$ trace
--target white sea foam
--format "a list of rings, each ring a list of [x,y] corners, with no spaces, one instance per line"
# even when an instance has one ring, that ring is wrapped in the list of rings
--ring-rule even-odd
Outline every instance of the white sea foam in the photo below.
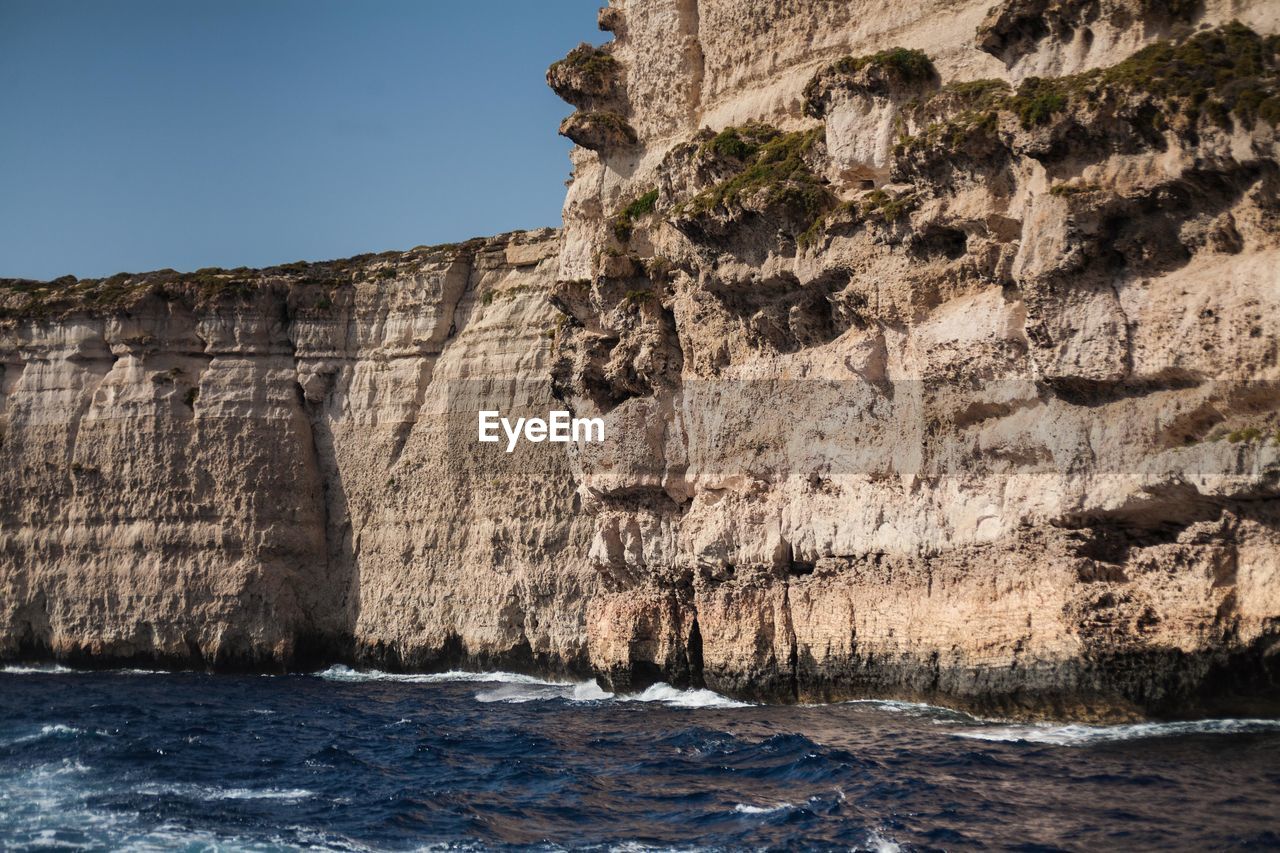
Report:
[[[873,853],[900,853],[902,848],[898,843],[886,837],[877,831],[873,830],[869,832],[864,846],[857,849],[864,849]]]
[[[52,737],[65,736],[76,736],[84,733],[84,730],[62,724],[48,724],[41,727],[39,731],[4,742],[2,744],[8,746],[38,741]]]
[[[734,806],[734,811],[741,814],[755,815],[768,814],[795,808],[791,803],[781,803],[771,806],[759,806],[740,803]]]
[[[210,790],[205,798],[212,800],[255,800],[259,799],[296,801],[306,799],[314,796],[314,792],[306,789],[255,789],[233,788],[231,789],[216,789]]]
[[[155,827],[142,826],[139,813],[99,806],[93,801],[103,793],[117,791],[118,778],[100,776],[77,759],[65,759],[60,762],[37,765],[0,778],[0,809],[4,810],[5,837],[15,848],[60,848],[126,849],[140,851],[252,849],[285,849],[296,847],[300,837],[308,849],[350,850],[368,849],[340,837],[317,834],[265,839],[233,836],[165,823]],[[314,794],[302,789],[262,789],[205,787],[191,785],[181,786],[194,800],[271,800],[296,803]],[[65,834],[71,830],[78,840],[69,843]],[[158,793],[174,790],[153,786],[152,791]]]
[[[430,674],[391,673],[375,670],[355,670],[343,665],[336,665],[316,675],[326,680],[345,683],[388,682],[419,684],[433,684],[454,682],[496,684],[500,686],[478,692],[475,697],[479,702],[517,704],[558,699],[579,702],[595,702],[613,700],[627,702],[653,702],[681,708],[734,708],[749,707],[749,703],[739,702],[705,689],[680,690],[663,683],[655,684],[639,694],[618,695],[602,690],[594,680],[573,683],[552,681],[517,673],[454,671]]]
[[[876,699],[849,700],[839,704],[852,705],[863,705],[887,712],[910,716],[935,718],[935,722],[945,724],[963,719],[972,721],[978,719],[960,711],[930,704],[898,700]],[[820,705],[815,707],[824,707]]]
[[[455,671],[425,674],[391,673],[375,670],[355,670],[343,665],[334,665],[316,676],[331,681],[352,683],[375,682],[390,682],[427,684],[457,682],[504,683],[561,686],[561,684],[521,674],[506,672],[481,672]]]
[[[174,674],[168,671],[131,668],[102,670],[94,669],[77,669],[58,664],[14,664],[0,667],[0,674],[22,675],[41,674],[57,674],[61,675],[76,674],[156,675],[167,675]]]
[[[658,702],[671,707],[686,708],[737,708],[750,707],[750,703],[736,701],[707,689],[691,689],[681,690],[664,683],[659,683],[651,686],[640,694],[621,696],[617,697],[619,701],[636,702]]]
[[[574,685],[573,695],[570,697],[575,701],[583,702],[608,700],[614,697],[614,694],[600,688],[597,682],[593,680],[587,680]]]
[[[482,691],[475,694],[475,699],[480,702],[487,703],[498,703],[517,704],[561,698],[565,698],[570,688],[557,686],[504,683],[494,689]]]
[[[655,703],[677,708],[736,708],[749,707],[748,703],[739,702],[705,689],[693,689],[681,690],[664,683],[655,684],[639,694],[623,695],[614,694],[601,689],[595,681],[586,681],[575,684],[536,683],[505,684],[494,689],[478,692],[475,698],[481,702],[521,703],[559,699],[577,702],[598,702],[605,701]]]
[[[1280,720],[1254,719],[1211,719],[1194,721],[1107,725],[1059,724],[995,725],[952,733],[957,737],[996,742],[1019,742],[1065,746],[1084,746],[1098,743],[1195,734],[1235,734],[1253,732],[1280,731]]]
[[[243,788],[223,788],[193,784],[180,784],[166,785],[146,784],[136,788],[135,793],[145,796],[174,796],[207,801],[236,800],[276,800],[297,802],[315,796],[315,792],[305,789],[292,789],[270,788],[261,789]]]
[[[0,674],[14,674],[18,675],[29,674],[69,674],[77,671],[61,665],[53,664],[46,665],[7,665],[0,668]]]
[[[494,689],[478,692],[475,697],[477,701],[488,703],[497,702],[517,704],[536,701],[561,700],[580,702],[602,701],[612,698],[613,694],[602,691],[594,680],[577,683],[505,683]]]

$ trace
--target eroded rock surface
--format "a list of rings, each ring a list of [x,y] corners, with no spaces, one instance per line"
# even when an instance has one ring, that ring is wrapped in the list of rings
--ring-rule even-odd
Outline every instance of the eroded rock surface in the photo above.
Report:
[[[392,668],[496,667],[584,672],[583,610],[598,582],[586,563],[589,529],[579,512],[568,458],[544,445],[525,445],[511,455],[474,443],[478,408],[544,415],[552,403],[547,375],[556,313],[547,300],[557,261],[558,235],[544,231],[325,264],[135,277],[81,286],[68,297],[58,285],[9,284],[9,320],[1,333],[0,461],[0,653],[7,657],[48,655],[90,665],[133,661],[273,669],[353,659]]]
[[[619,441],[578,454],[602,587],[587,616],[590,661],[608,682],[630,689],[660,677],[771,700],[808,702],[877,695],[945,702],[990,713],[1096,718],[1276,709],[1280,585],[1280,389],[1276,344],[1280,320],[1277,22],[1271,5],[1026,4],[925,4],[870,13],[854,4],[629,2],[612,6],[610,54],[625,67],[628,118],[640,142],[576,155],[555,301],[573,319],[556,341],[556,383],[577,409],[605,415]]]

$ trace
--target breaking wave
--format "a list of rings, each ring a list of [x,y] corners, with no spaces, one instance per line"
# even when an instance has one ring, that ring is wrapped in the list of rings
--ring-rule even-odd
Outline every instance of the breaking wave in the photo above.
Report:
[[[734,806],[734,812],[742,814],[755,815],[768,814],[788,810],[795,807],[790,803],[780,803],[773,806],[759,806],[740,803]]]
[[[270,788],[261,789],[243,788],[223,788],[190,784],[176,784],[174,785],[144,785],[136,788],[135,793],[150,797],[163,797],[176,796],[190,799],[208,801],[233,800],[273,800],[297,802],[316,796],[315,792],[305,789],[292,789]]]
[[[515,704],[538,701],[563,700],[578,702],[585,702],[607,700],[613,698],[613,694],[603,691],[593,680],[570,684],[558,683],[527,684],[521,683],[508,683],[491,690],[481,691],[475,695],[475,700],[486,703],[499,702]]]
[[[71,668],[60,664],[13,664],[0,667],[0,674],[21,675],[76,675],[99,674],[134,675],[170,675],[175,673],[162,670],[153,670],[132,668],[99,670]]]
[[[415,684],[470,683],[495,684],[499,686],[476,693],[474,698],[481,703],[508,703],[513,704],[557,700],[576,702],[598,702],[605,701],[655,703],[678,708],[745,708],[752,704],[734,700],[706,689],[678,689],[664,683],[655,684],[638,694],[618,695],[601,689],[594,680],[578,682],[557,682],[517,673],[453,671],[431,674],[410,674],[390,673],[374,670],[355,670],[346,666],[336,665],[316,675],[324,680],[348,683],[387,682]]]
[[[640,694],[619,696],[617,700],[627,702],[655,702],[678,708],[742,708],[751,707],[751,703],[734,700],[707,689],[678,689],[664,683],[660,683],[651,686]]]
[[[1059,724],[995,725],[977,729],[951,732],[956,737],[995,742],[1015,742],[1067,746],[1082,746],[1100,743],[1175,736],[1210,734],[1240,734],[1280,731],[1280,720],[1252,719],[1212,719],[1208,720],[1105,725]]]
[[[70,674],[78,671],[61,665],[50,664],[48,665],[7,665],[0,668],[0,674],[28,675],[33,674]]]
[[[21,744],[29,743],[55,737],[75,737],[85,733],[84,730],[63,724],[48,724],[42,726],[38,732],[18,737],[0,744],[4,746],[15,746]]]
[[[379,682],[387,682],[417,684],[430,684],[459,682],[502,683],[551,686],[564,686],[560,683],[521,674],[500,671],[488,672],[454,671],[426,674],[404,673],[391,673],[375,670],[356,670],[343,665],[336,665],[316,674],[317,677],[330,681],[352,683]]]
[[[574,684],[551,684],[537,685],[509,684],[476,694],[477,702],[502,702],[518,704],[533,701],[562,700],[578,702],[658,703],[668,707],[692,709],[701,708],[738,708],[751,707],[749,703],[739,702],[706,689],[678,689],[664,683],[655,684],[638,694],[614,694],[601,689],[593,680]]]

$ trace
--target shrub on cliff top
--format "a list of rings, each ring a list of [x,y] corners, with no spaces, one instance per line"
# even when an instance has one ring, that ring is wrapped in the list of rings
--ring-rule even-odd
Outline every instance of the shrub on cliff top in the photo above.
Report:
[[[638,141],[637,133],[622,115],[608,110],[577,111],[563,121],[559,130],[560,134],[582,147],[598,151],[608,148],[635,145]]]
[[[902,82],[926,82],[937,77],[936,68],[927,54],[920,50],[896,47],[858,58],[845,57],[834,65],[840,72],[850,74],[867,67],[879,67],[885,69]]]
[[[1225,129],[1237,122],[1247,127],[1260,120],[1280,126],[1280,36],[1263,37],[1236,21],[1180,40],[1155,43],[1113,66],[1058,78],[1028,78],[1013,92],[1002,81],[986,80],[949,84],[923,102],[907,106],[905,112],[925,124],[916,134],[902,137],[894,152],[900,156],[916,149],[935,149],[953,154],[978,136],[994,139],[999,129],[1001,113],[1013,115],[1024,130],[1045,125],[1074,105],[1086,109],[1117,103],[1117,98],[1149,103],[1145,121],[1162,131],[1177,117],[1182,128],[1194,128],[1203,118]]]
[[[618,70],[619,64],[617,60],[607,52],[586,42],[582,42],[562,59],[552,64],[549,70],[570,70],[591,76],[605,76],[613,74]]]
[[[1094,101],[1109,92],[1140,93],[1162,100],[1166,112],[1183,115],[1192,125],[1203,115],[1221,127],[1230,127],[1233,118],[1248,127],[1260,118],[1274,125],[1280,117],[1280,36],[1263,37],[1237,21],[1200,33],[1180,42],[1163,41],[1146,47],[1114,66],[1054,79],[1027,78],[1007,105],[1019,117],[1024,129],[1042,124],[1073,102],[1084,103]]]
[[[570,103],[582,106],[586,99],[604,97],[612,94],[621,70],[620,63],[606,51],[583,42],[564,58],[552,64],[548,69],[546,76],[547,82],[558,95]]]
[[[846,56],[821,70],[809,81],[803,92],[806,114],[822,118],[827,94],[837,85],[853,88],[860,88],[875,94],[885,94],[893,87],[918,86],[936,81],[939,75],[929,56],[921,50],[895,47],[872,54],[858,57]]]
[[[153,294],[165,300],[184,300],[193,304],[214,302],[227,298],[244,298],[263,284],[262,272],[242,268],[235,270],[205,268],[194,273],[182,273],[169,269],[143,273],[120,273],[101,279],[79,279],[69,276],[47,282],[0,280],[0,318],[37,317],[88,309],[101,310],[127,307]]]
[[[1047,123],[1053,115],[1064,110],[1068,103],[1067,95],[1062,91],[1058,81],[1046,80],[1036,77],[1029,77],[1022,83],[1009,104],[1012,110],[1017,114],[1024,130]]]
[[[717,209],[728,211],[749,207],[758,211],[770,208],[783,208],[803,217],[807,226],[836,204],[836,200],[826,182],[813,171],[807,161],[824,135],[824,128],[818,127],[803,131],[784,133],[767,125],[753,124],[724,130],[701,147],[699,156],[727,160],[733,174],[680,205],[674,213],[679,217],[701,216]]]
[[[763,143],[777,137],[780,133],[776,129],[766,125],[755,123],[751,123],[740,127],[727,127],[703,144],[700,150],[701,154],[727,159],[745,160],[755,155]]]

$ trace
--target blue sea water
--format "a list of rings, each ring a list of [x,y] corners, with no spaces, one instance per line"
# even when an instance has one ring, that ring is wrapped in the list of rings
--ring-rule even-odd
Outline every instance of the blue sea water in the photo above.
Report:
[[[334,668],[315,676],[251,677],[129,672],[81,673],[55,668],[11,667],[0,671],[0,848],[217,850],[336,849],[864,849],[1256,849],[1280,846],[1280,721],[1236,720],[1118,726],[1022,725],[985,721],[927,706],[882,701],[795,708],[746,705],[709,693],[658,686],[635,697],[612,697],[591,684],[557,684],[505,673],[399,676]]]

